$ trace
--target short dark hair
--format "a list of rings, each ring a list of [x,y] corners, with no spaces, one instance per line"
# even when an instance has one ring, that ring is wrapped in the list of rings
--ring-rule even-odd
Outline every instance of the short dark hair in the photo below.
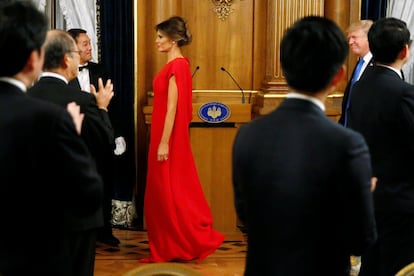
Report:
[[[283,72],[287,82],[290,87],[299,91],[314,93],[326,88],[329,83],[344,63],[349,51],[349,47],[345,35],[338,25],[329,19],[317,16],[307,16],[295,22],[291,27],[287,29],[281,42],[280,49],[280,59]]]
[[[31,1],[7,1],[0,3],[0,76],[13,76],[23,69],[31,53],[37,50],[40,52],[45,39],[48,26],[48,21],[46,16],[37,9]]]
[[[79,28],[71,28],[73,29],[69,29],[67,32],[71,35],[73,39],[77,42],[77,37],[78,39],[79,35],[84,33],[85,35],[87,32],[87,31],[83,29]]]
[[[406,45],[410,43],[410,32],[407,27],[405,22],[399,19],[390,17],[391,18],[381,18],[374,22],[368,33],[368,39],[371,51],[373,55],[374,60],[381,63],[388,64],[392,63],[396,60],[399,53]]]
[[[190,44],[192,40],[192,36],[188,29],[185,19],[181,17],[177,16],[173,16],[168,19],[156,25],[155,28],[158,32],[159,31],[167,36],[171,39],[175,41],[179,47]]]

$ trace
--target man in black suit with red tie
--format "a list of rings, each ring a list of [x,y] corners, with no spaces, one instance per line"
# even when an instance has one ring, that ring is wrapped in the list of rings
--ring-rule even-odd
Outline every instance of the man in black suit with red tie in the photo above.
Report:
[[[367,70],[359,81],[354,85],[349,118],[349,127],[361,133],[365,138],[370,150],[372,162],[373,174],[378,180],[376,189],[374,193],[375,211],[378,233],[378,240],[367,254],[363,255],[360,276],[385,276],[394,275],[404,266],[414,261],[414,124],[414,86],[402,80],[401,68],[408,61],[410,54],[410,33],[404,21],[393,18],[382,18],[373,23],[368,34],[369,44],[376,64]]]
[[[349,276],[350,255],[361,255],[376,238],[376,234],[372,196],[370,156],[366,143],[359,133],[343,127],[326,116],[324,103],[328,95],[334,92],[345,75],[345,60],[348,53],[348,44],[340,28],[332,21],[323,17],[310,16],[300,19],[286,31],[280,46],[280,59],[283,72],[290,90],[285,100],[272,112],[240,127],[233,146],[233,178],[236,211],[247,227],[248,246],[245,275],[324,275]]]
[[[105,225],[100,231],[98,237],[98,241],[114,246],[118,245],[120,241],[112,234],[112,200],[114,195],[115,171],[115,166],[116,166],[114,153],[114,149],[117,154],[122,154],[125,150],[125,139],[121,136],[118,118],[109,105],[108,110],[108,114],[110,118],[114,133],[114,139],[109,142],[108,146],[111,150],[111,153],[104,157],[107,164],[106,176],[104,177],[105,189],[105,204],[104,209]],[[80,51],[79,73],[77,77],[69,81],[69,85],[83,91],[90,92],[90,86],[93,85],[97,87],[99,77],[105,82],[109,79],[107,72],[103,65],[92,61],[92,50],[91,41],[85,29],[74,28],[67,31],[75,41]],[[117,142],[115,146],[115,141]]]
[[[72,112],[73,120],[65,109],[67,105],[61,106],[27,96],[26,91],[38,77],[44,61],[44,53],[43,45],[47,30],[47,18],[29,1],[1,1],[0,6],[0,189],[0,215],[2,222],[0,241],[0,275],[8,276],[21,275],[68,276],[93,275],[96,229],[103,224],[102,208],[103,184],[87,147],[75,129],[75,121],[79,131],[82,118],[78,112]],[[21,233],[27,230],[26,234]]]

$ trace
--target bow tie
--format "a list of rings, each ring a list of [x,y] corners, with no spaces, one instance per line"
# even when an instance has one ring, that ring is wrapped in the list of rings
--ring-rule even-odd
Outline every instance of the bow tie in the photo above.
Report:
[[[80,73],[83,69],[88,69],[88,64],[83,66],[78,67]]]

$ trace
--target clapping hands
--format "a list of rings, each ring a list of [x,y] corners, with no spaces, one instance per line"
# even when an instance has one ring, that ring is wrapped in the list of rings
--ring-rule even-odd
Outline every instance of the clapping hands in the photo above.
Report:
[[[96,92],[96,88],[92,85],[90,86],[91,88],[91,93],[95,96],[97,104],[99,108],[104,110],[107,111],[107,108],[113,96],[114,96],[113,85],[112,81],[109,78],[106,82],[105,86],[104,87],[102,78],[98,78],[98,92]]]

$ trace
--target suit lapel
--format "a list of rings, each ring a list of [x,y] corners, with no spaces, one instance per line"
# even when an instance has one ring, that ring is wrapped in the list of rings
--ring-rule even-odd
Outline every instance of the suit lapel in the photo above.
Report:
[[[76,77],[73,81],[72,79],[73,84],[80,90],[81,90],[81,88],[78,78]]]

